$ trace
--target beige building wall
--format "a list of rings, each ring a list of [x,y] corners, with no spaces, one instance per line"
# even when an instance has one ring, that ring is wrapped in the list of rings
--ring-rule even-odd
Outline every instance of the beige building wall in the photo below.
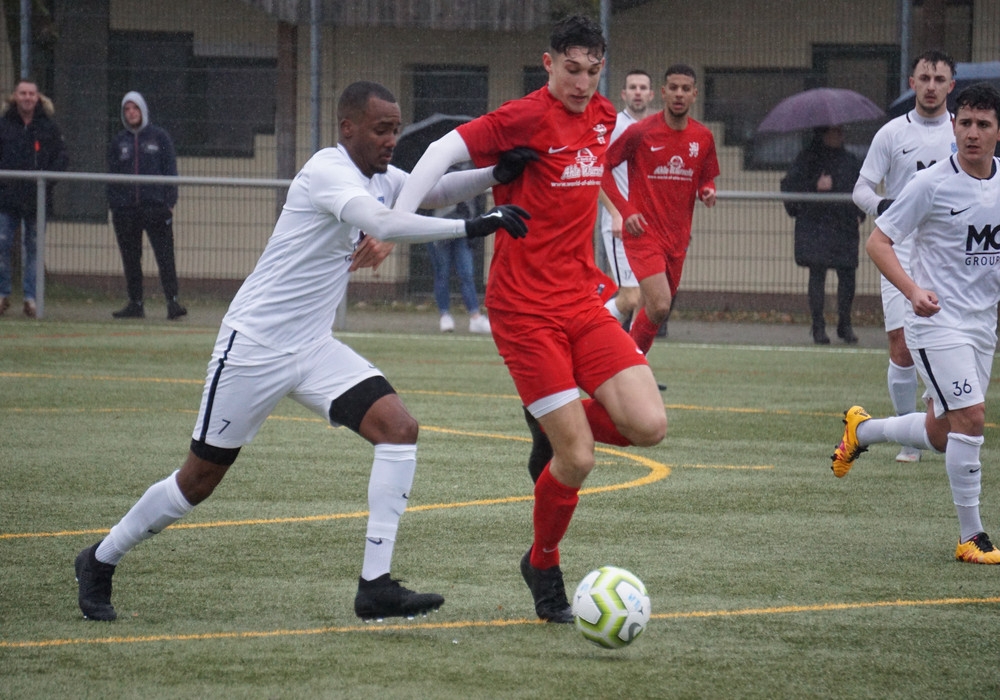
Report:
[[[736,3],[724,0],[689,3],[661,0],[612,15],[609,55],[609,92],[617,107],[621,80],[627,68],[644,67],[658,80],[664,68],[674,61],[688,61],[703,77],[705,68],[764,67],[811,68],[813,44],[896,44],[898,0],[870,0],[859,13],[859,3],[849,0],[809,3],[794,0]],[[489,67],[489,107],[522,95],[522,70],[539,65],[548,40],[548,27],[527,33],[452,32],[328,27],[323,30],[321,143],[333,144],[335,99],[345,85],[360,78],[381,81],[399,97],[405,122],[412,112],[409,70],[415,64],[465,64]],[[751,274],[774,281],[774,292],[805,291],[805,275],[792,261],[792,222],[778,202],[750,203],[723,199],[711,212],[697,205],[693,236],[683,287],[694,291],[743,290]],[[250,271],[270,232],[276,214],[274,193],[266,189],[243,190],[219,187],[184,187],[175,213],[178,266],[180,276],[241,278]],[[237,0],[111,0],[112,30],[193,31],[198,55],[276,57],[277,22],[260,11]],[[53,223],[49,228],[49,270],[74,274],[120,274],[120,264],[110,224]],[[274,137],[259,135],[253,158],[179,159],[180,174],[272,178],[275,172]],[[777,191],[781,172],[743,172],[741,148],[723,146],[722,125],[709,124],[717,136],[722,174],[717,183],[720,191]],[[1000,0],[976,0],[972,54],[975,60],[1000,60]],[[301,166],[309,155],[309,27],[299,31],[297,163]],[[355,281],[401,281],[409,273],[405,246],[377,272],[361,271]],[[878,274],[862,255],[858,294],[878,294]],[[13,79],[7,51],[2,52],[0,74]],[[152,254],[148,249],[144,259],[149,275],[156,274]],[[695,106],[694,117],[701,119],[700,105]]]

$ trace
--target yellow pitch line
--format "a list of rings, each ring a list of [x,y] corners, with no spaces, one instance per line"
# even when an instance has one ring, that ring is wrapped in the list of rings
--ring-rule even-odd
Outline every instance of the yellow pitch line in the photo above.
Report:
[[[916,600],[875,601],[851,603],[834,603],[792,606],[784,606],[725,611],[699,611],[653,614],[652,619],[679,619],[786,614],[809,612],[823,612],[902,607],[918,607],[973,604],[1000,604],[1000,596],[981,598],[948,598]]]
[[[0,378],[105,381],[177,384],[204,384],[204,379],[163,378],[151,377],[125,377],[105,375],[60,375],[44,373],[0,372]],[[761,415],[799,415],[819,417],[842,416],[842,412],[804,411],[781,410],[750,407],[717,407],[683,404],[664,404],[668,410],[674,410]],[[462,398],[519,400],[519,396],[512,394],[495,394],[431,390],[412,390],[400,389],[399,393],[412,395],[457,397]],[[17,412],[25,412],[37,409],[14,408],[9,410]],[[996,424],[986,422],[986,427],[993,428],[1000,427]]]
[[[525,625],[546,624],[537,619],[518,618],[501,620],[428,623],[372,624],[313,628],[220,632],[195,634],[116,636],[97,638],[69,638],[45,640],[11,641],[0,640],[0,648],[12,649],[23,648],[39,648],[91,644],[125,644],[158,642],[203,641],[230,639],[255,639],[368,632],[454,630],[484,628],[498,628]],[[877,601],[850,603],[835,603],[726,610],[677,612],[654,614],[651,619],[667,620],[716,618],[877,609],[963,605],[999,604],[1000,597],[972,598],[968,597],[915,600]]]
[[[681,464],[676,466],[679,468],[704,469],[739,470],[749,470],[753,471],[772,470],[776,467],[772,465],[716,465],[694,464]]]
[[[204,379],[165,378],[149,377],[127,377],[107,375],[60,375],[44,373],[0,372],[0,377],[6,378],[25,379],[79,380],[92,381],[112,381],[154,383],[204,384]]]
[[[262,519],[250,519],[196,523],[175,523],[170,529],[186,529],[306,523],[368,517],[368,511]],[[641,456],[609,448],[598,446],[597,451],[635,461],[649,469],[648,475],[627,482],[581,489],[580,495],[590,495],[645,486],[666,478],[670,473],[669,466]],[[502,505],[533,500],[533,495],[521,495],[459,502],[416,505],[407,508],[408,512],[429,511],[478,506]],[[29,533],[0,533],[0,540],[106,534],[108,530],[103,528]],[[522,441],[530,441],[524,437],[424,426],[424,430],[458,435]]]

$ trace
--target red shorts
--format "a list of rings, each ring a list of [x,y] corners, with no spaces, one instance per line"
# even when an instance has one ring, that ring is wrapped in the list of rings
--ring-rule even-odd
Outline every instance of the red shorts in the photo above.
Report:
[[[523,404],[527,406],[545,397],[579,387],[590,396],[604,382],[629,367],[648,364],[646,358],[620,324],[602,305],[596,303],[592,306],[578,307],[565,316],[535,315],[489,308],[489,316],[493,338],[513,380]]]
[[[627,257],[636,279],[640,281],[655,274],[665,273],[667,278],[672,296],[676,296],[687,251],[686,247],[679,252],[672,249],[662,236],[648,231],[639,237],[624,233],[622,239]]]

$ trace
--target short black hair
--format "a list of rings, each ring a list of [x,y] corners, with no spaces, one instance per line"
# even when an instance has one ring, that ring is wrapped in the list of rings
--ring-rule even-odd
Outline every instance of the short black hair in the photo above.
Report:
[[[921,61],[925,61],[933,66],[940,62],[942,62],[948,65],[954,79],[956,72],[956,64],[950,55],[943,51],[936,49],[932,49],[923,52],[914,59],[911,63],[910,75],[912,76],[917,66]]]
[[[685,75],[690,77],[696,81],[696,74],[694,68],[687,64],[683,63],[677,63],[669,66],[665,71],[663,79],[665,84],[670,75]]]
[[[1000,121],[1000,92],[989,83],[981,82],[964,88],[957,96],[955,102],[955,114],[962,107],[980,110],[993,110],[996,118]]]
[[[630,69],[625,75],[625,80],[626,84],[629,76],[636,75],[641,75],[647,77],[652,85],[652,79],[649,73],[642,69]]]
[[[550,48],[557,53],[564,54],[572,47],[579,47],[585,49],[588,56],[600,59],[604,57],[607,45],[600,26],[588,17],[581,15],[573,15],[558,22],[554,25],[550,38]]]
[[[337,104],[337,120],[350,119],[357,122],[364,112],[371,97],[375,97],[387,102],[396,103],[396,98],[389,90],[379,83],[367,81],[357,81],[347,86],[342,92]]]

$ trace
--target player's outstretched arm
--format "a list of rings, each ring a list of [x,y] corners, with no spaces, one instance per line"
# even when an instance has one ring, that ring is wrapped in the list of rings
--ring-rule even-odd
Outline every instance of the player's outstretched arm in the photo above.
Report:
[[[413,212],[425,205],[425,199],[429,193],[453,165],[471,160],[471,156],[464,141],[457,132],[452,131],[430,145],[411,172],[399,194],[394,205],[394,209],[403,212]]]
[[[520,147],[502,153],[495,165],[477,169],[455,171],[446,173],[431,189],[425,196],[419,207],[423,209],[435,209],[465,201],[478,195],[496,184],[508,184],[519,178],[528,164],[539,159],[538,153],[528,147]]]
[[[458,238],[464,235],[471,238],[486,236],[503,227],[514,238],[522,237],[528,232],[525,220],[530,218],[529,214],[515,204],[496,207],[485,214],[467,220],[424,216],[389,209],[370,196],[358,196],[347,202],[341,212],[340,219],[380,241],[404,241],[412,243]],[[360,263],[355,267],[367,266]]]

